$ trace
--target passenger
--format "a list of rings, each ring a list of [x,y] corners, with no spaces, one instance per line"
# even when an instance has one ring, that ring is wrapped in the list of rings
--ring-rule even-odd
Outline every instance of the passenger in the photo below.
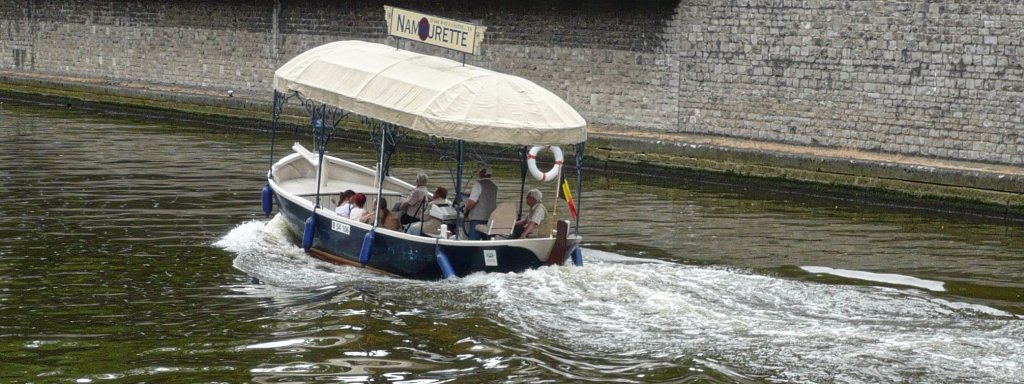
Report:
[[[477,224],[486,224],[489,219],[492,212],[496,208],[497,187],[491,179],[491,169],[488,167],[482,167],[478,172],[478,180],[474,183],[469,197],[463,210],[467,217],[469,224],[469,240],[479,240],[485,236],[485,234],[476,230]]]
[[[517,233],[521,234],[517,237],[521,239],[528,238],[536,238],[539,232],[539,228],[546,216],[546,210],[541,202],[542,194],[539,189],[534,188],[529,191],[526,198],[527,204],[530,208],[525,217],[515,222]]]
[[[360,220],[365,212],[364,206],[366,201],[366,196],[361,193],[356,193],[351,200],[353,206],[350,211],[349,218],[353,220]]]
[[[420,221],[426,216],[425,206],[429,196],[429,192],[426,186],[429,177],[421,171],[416,178],[416,187],[404,202],[399,205],[399,211],[403,212],[401,219],[402,226],[412,223]]]
[[[406,232],[412,234],[428,234],[433,235],[438,233],[440,225],[444,222],[440,219],[429,214],[434,206],[445,207],[449,207],[452,203],[447,198],[447,188],[438,186],[433,194],[433,200],[430,201],[425,209],[425,219],[421,222],[410,224]]]
[[[340,216],[348,218],[350,214],[353,207],[352,199],[355,194],[353,190],[345,190],[340,196],[338,204],[336,208],[336,213]]]
[[[374,205],[377,209],[373,212],[368,212],[364,214],[360,220],[361,222],[373,225],[377,215],[381,216],[376,225],[389,229],[396,230],[400,230],[401,226],[398,216],[387,209],[387,201],[382,197],[377,199]]]

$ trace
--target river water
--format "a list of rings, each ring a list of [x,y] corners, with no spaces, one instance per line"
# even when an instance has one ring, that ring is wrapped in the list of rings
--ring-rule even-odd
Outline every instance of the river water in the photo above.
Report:
[[[701,179],[588,173],[582,204],[585,266],[551,267],[518,274],[476,275],[444,282],[409,281],[314,261],[289,242],[283,222],[260,213],[259,192],[268,162],[268,134],[245,127],[218,127],[50,105],[26,105],[6,99],[0,111],[0,382],[181,382],[186,383],[299,382],[548,382],[875,383],[879,382],[1024,383],[1024,224],[909,206],[788,192],[765,184],[724,183]],[[434,185],[447,181],[447,171],[434,154],[399,154],[394,173],[404,177],[426,168]],[[363,144],[338,140],[332,150],[369,165],[373,154]],[[503,199],[517,199],[515,170],[497,167]]]

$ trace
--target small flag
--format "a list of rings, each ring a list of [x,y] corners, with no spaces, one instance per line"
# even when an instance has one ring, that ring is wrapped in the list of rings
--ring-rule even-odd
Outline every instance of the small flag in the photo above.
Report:
[[[577,217],[577,210],[574,202],[570,192],[570,188],[567,179],[563,178],[561,187],[562,189],[562,197],[566,200],[569,211],[574,220],[578,220]]]

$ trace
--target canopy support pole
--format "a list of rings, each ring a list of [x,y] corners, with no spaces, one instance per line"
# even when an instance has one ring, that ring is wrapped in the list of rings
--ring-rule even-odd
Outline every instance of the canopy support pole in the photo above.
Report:
[[[283,109],[283,105],[286,101],[285,95],[275,89],[273,103],[272,116],[271,135],[272,133],[271,142],[270,155],[269,162],[272,169],[274,161],[274,156],[273,156],[276,140],[276,133],[279,126],[280,115],[281,115]]]
[[[522,217],[523,213],[523,202],[525,198],[525,184],[526,176],[528,171],[527,160],[527,156],[528,150],[526,146],[519,146],[520,170],[520,195],[517,213],[517,220]]]
[[[315,205],[312,213],[309,218],[305,221],[302,240],[302,244],[304,251],[309,252],[313,244],[315,236],[317,224],[317,211],[321,205],[321,187],[324,182],[323,162],[325,157],[326,147],[336,128],[336,122],[325,122],[325,119],[331,114],[337,113],[337,110],[333,109],[328,110],[327,105],[306,102],[304,103],[311,114],[311,122],[315,148],[318,156],[316,169],[317,173],[317,184]]]
[[[311,107],[312,114],[311,123],[313,128],[314,144],[318,155],[317,174],[317,183],[315,209],[320,208],[321,187],[324,182],[323,177],[323,158],[324,160],[327,145],[335,130],[335,126],[326,121],[328,113],[326,105]]]
[[[370,232],[374,231],[379,224],[380,220],[380,205],[382,189],[386,171],[384,163],[385,153],[385,145],[387,132],[390,126],[389,122],[381,125],[381,138],[380,155],[377,170],[377,200],[375,206],[372,208],[375,210],[373,227]]]
[[[464,140],[458,140],[457,145],[457,162],[455,190],[456,194],[455,206],[459,213],[456,217],[456,238],[462,240],[462,235],[461,234],[463,226],[463,216],[462,212],[463,206],[462,180],[464,164]]]
[[[373,246],[375,241],[376,229],[380,222],[380,204],[384,178],[386,177],[384,168],[385,158],[385,147],[387,132],[391,124],[389,123],[381,122],[381,134],[379,158],[377,165],[376,175],[377,191],[377,199],[372,209],[374,209],[374,224],[364,237],[360,249],[359,258],[360,266],[365,267],[370,260],[373,252]]]

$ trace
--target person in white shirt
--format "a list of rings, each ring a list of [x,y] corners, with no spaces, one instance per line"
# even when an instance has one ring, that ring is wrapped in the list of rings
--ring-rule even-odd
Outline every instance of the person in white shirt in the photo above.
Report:
[[[353,196],[352,201],[353,206],[348,217],[353,220],[357,221],[361,219],[365,212],[364,208],[363,208],[366,202],[366,197],[363,193],[358,193]]]
[[[525,217],[517,221],[515,224],[517,228],[522,228],[519,237],[521,239],[537,237],[540,225],[546,217],[546,210],[540,202],[542,198],[542,192],[538,189],[534,188],[529,191],[526,198],[527,204],[530,208]]]
[[[353,190],[345,190],[340,196],[339,202],[336,208],[336,212],[339,216],[348,218],[353,207],[352,199],[355,194]]]

